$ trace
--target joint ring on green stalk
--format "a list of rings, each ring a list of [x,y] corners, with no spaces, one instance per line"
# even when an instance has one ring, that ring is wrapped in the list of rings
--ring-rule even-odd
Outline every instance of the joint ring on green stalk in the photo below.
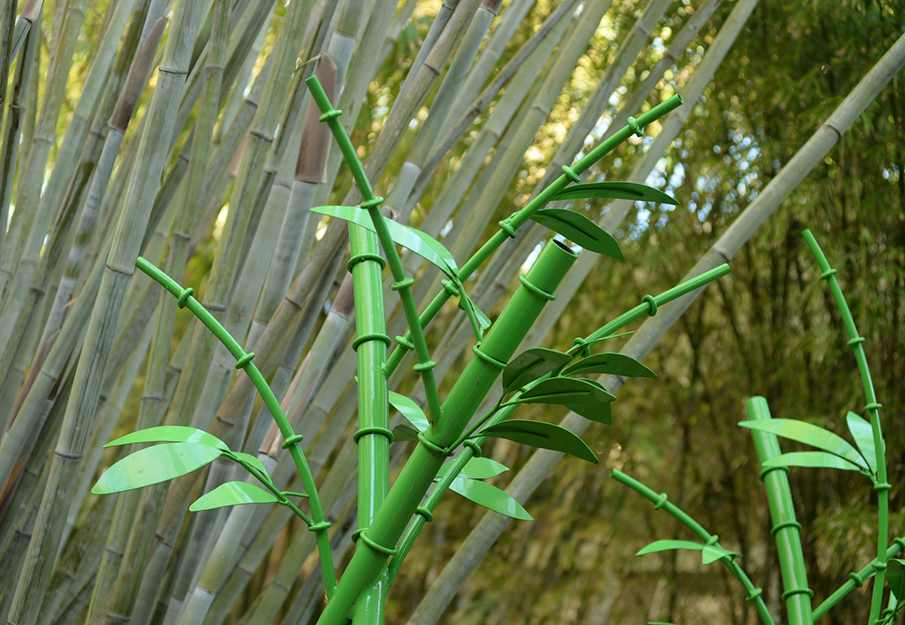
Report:
[[[379,263],[382,271],[386,268],[386,260],[378,254],[363,253],[352,256],[347,263],[347,269],[350,274],[354,266],[360,262],[369,261],[374,261]]]
[[[762,482],[771,471],[780,470],[784,471],[788,475],[790,472],[789,467],[785,466],[776,466],[772,467],[765,468],[759,473],[759,478]]]
[[[707,539],[706,543],[709,547],[714,545],[718,542],[719,536],[715,534],[711,535],[709,539]]]
[[[794,588],[786,591],[781,595],[781,599],[785,601],[789,597],[799,594],[807,594],[811,599],[815,595],[813,590],[809,588]]]
[[[887,563],[874,560],[870,565],[875,571],[879,571],[886,570],[887,568]]]
[[[637,137],[643,137],[643,130],[642,128],[635,118],[630,116],[627,121],[627,125]]]
[[[663,508],[667,503],[668,497],[666,493],[660,493],[657,501],[654,507],[655,510],[659,510]]]
[[[342,110],[332,109],[320,115],[319,120],[321,122],[325,122],[337,118],[342,115]]]
[[[384,198],[380,196],[375,196],[370,199],[364,201],[359,204],[360,208],[364,209],[375,208],[380,206],[384,202]]]
[[[501,220],[498,224],[503,232],[505,232],[509,238],[516,238],[516,234],[515,230],[509,222],[508,220]]]
[[[492,366],[502,371],[507,365],[508,363],[502,362],[483,352],[478,344],[473,346],[472,350],[479,359]]]
[[[865,338],[860,336],[858,336],[849,340],[847,343],[848,346],[852,346],[863,343],[865,342]]]
[[[874,490],[879,491],[886,491],[891,489],[891,484],[887,483],[878,483],[874,485]]]
[[[250,352],[237,359],[235,367],[238,371],[244,369],[247,365],[251,363],[255,356],[255,352]]]
[[[391,289],[395,291],[399,291],[411,287],[415,281],[412,277],[408,277],[400,281],[395,282],[391,285]]]
[[[385,556],[391,556],[396,554],[398,550],[396,547],[389,548],[377,543],[372,539],[368,537],[366,531],[369,528],[365,528],[357,531],[360,532],[357,537],[361,539],[364,543],[373,550]]]
[[[283,442],[281,446],[283,449],[287,449],[293,445],[301,442],[304,438],[302,434],[296,434],[291,436]]]
[[[854,583],[857,588],[861,588],[864,582],[859,575],[855,572],[851,572],[849,575],[849,579]]]
[[[529,281],[524,274],[519,276],[519,280],[526,289],[533,294],[553,302],[557,296],[553,293],[549,293],[541,289]]]
[[[333,525],[327,521],[323,521],[319,523],[314,523],[308,526],[308,530],[314,532],[320,532],[328,529]]]
[[[419,432],[417,437],[420,443],[424,445],[430,451],[438,455],[443,455],[449,457],[453,455],[454,451],[448,448],[442,447],[431,441],[421,432]]]
[[[866,403],[864,410],[866,412],[872,410],[877,410],[881,408],[882,404],[876,402],[872,402],[867,404]]]
[[[414,351],[414,344],[403,336],[397,335],[395,338],[399,346],[408,351]]]
[[[187,304],[189,299],[193,294],[194,292],[192,288],[184,288],[177,299],[177,304],[180,309],[184,308]]]
[[[901,538],[902,537],[898,537],[893,540],[893,544],[898,545],[900,551],[905,551],[905,539]]]
[[[416,508],[415,513],[423,518],[427,523],[432,522],[434,518],[430,510],[422,506]]]
[[[352,349],[357,352],[358,347],[365,342],[372,340],[377,340],[382,342],[389,348],[392,342],[388,335],[380,333],[370,333],[366,334],[363,334],[355,338],[352,342]]]
[[[579,337],[574,339],[573,340],[573,346],[581,348],[580,355],[583,359],[590,355],[590,350],[591,344],[584,338]]]
[[[426,361],[428,362],[419,363],[412,366],[412,369],[417,372],[426,371],[435,368],[437,363],[433,361]]]
[[[570,180],[574,183],[579,183],[580,179],[579,175],[570,167],[567,165],[563,165],[562,170],[564,174]]]
[[[470,449],[472,453],[475,458],[482,458],[482,450],[480,446],[475,441],[469,440],[463,441],[463,447]]]
[[[800,532],[802,528],[802,526],[799,522],[795,521],[788,521],[777,524],[771,530],[771,535],[775,537],[777,533],[783,529],[789,528],[793,528]]]
[[[445,291],[451,296],[459,296],[460,294],[459,288],[450,280],[441,280],[441,284]]]
[[[836,274],[836,269],[830,268],[822,273],[820,277],[820,279],[827,280],[831,277]]]
[[[747,595],[746,600],[749,601],[755,601],[762,593],[762,589],[758,588],[754,589]]]
[[[371,426],[367,427],[361,428],[353,434],[353,441],[357,444],[362,436],[370,434],[377,434],[386,437],[390,443],[394,442],[394,435],[389,429],[378,426]]]
[[[650,308],[650,312],[648,313],[651,317],[656,315],[658,308],[657,302],[653,296],[648,294],[643,297],[641,301],[649,303]]]

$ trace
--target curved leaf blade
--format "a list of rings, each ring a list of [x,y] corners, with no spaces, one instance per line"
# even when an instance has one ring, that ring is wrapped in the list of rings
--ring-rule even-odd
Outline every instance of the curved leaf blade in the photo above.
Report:
[[[407,441],[413,441],[417,440],[418,432],[416,429],[404,424],[400,424],[393,428],[392,432],[394,437],[394,442]]]
[[[607,402],[602,403],[572,404],[566,404],[567,408],[585,418],[589,420],[607,425],[611,425],[613,420],[611,404]]]
[[[669,195],[650,186],[638,183],[622,181],[601,181],[603,182],[586,183],[570,185],[555,195],[553,200],[563,200],[597,198],[620,199],[625,199],[637,201],[644,201],[674,205],[679,205],[679,202]]]
[[[562,377],[558,376],[542,380],[531,386],[519,396],[513,399],[513,403],[543,403],[567,405],[597,403],[604,403],[615,401],[615,396],[607,391],[604,387],[595,381],[586,379]]]
[[[587,218],[576,212],[564,209],[555,209],[551,208],[538,210],[531,218],[536,222],[553,230],[585,249],[620,260],[624,258],[617,242],[612,236]]]
[[[507,365],[502,374],[502,382],[504,394],[511,392],[553,371],[571,360],[570,355],[557,351],[538,347],[529,349],[513,358]]]
[[[219,508],[228,506],[258,503],[270,503],[277,502],[278,498],[270,492],[245,482],[233,481],[222,484],[215,489],[203,495],[190,506],[189,510],[194,512]]]
[[[705,565],[724,558],[741,557],[741,554],[729,551],[720,547],[687,541],[677,540],[660,540],[650,544],[636,553],[636,556],[662,551],[679,549],[692,550],[697,550],[702,552],[702,560]]]
[[[158,426],[133,432],[111,441],[104,445],[105,448],[115,446],[139,443],[194,443],[206,445],[226,451],[228,447],[223,441],[205,431],[190,427],[182,426]]]
[[[887,582],[893,595],[900,601],[905,593],[905,560],[892,558],[887,561]]]
[[[458,476],[452,483],[449,489],[473,502],[500,514],[522,520],[533,520],[532,516],[525,510],[523,506],[507,493],[487,483]]]
[[[395,243],[410,250],[436,266],[448,276],[452,278],[457,278],[457,265],[451,253],[440,243],[425,233],[388,219],[383,220],[391,237]],[[372,220],[368,213],[359,207],[337,206],[322,206],[310,209],[314,212],[345,220],[376,233]]]
[[[247,464],[255,468],[263,475],[268,475],[266,468],[262,461],[256,456],[241,452],[233,452],[233,455],[245,462]]]
[[[92,494],[109,494],[138,488],[162,482],[184,475],[204,466],[221,455],[221,449],[204,444],[192,443],[166,443],[142,449],[122,459],[106,470],[92,489]]]
[[[877,473],[876,450],[874,443],[872,427],[869,422],[854,412],[848,411],[846,419],[849,430],[861,454],[869,466],[872,473]]]
[[[793,452],[780,455],[771,459],[764,463],[764,468],[771,468],[785,466],[792,466],[816,468],[828,468],[857,471],[865,471],[861,468],[848,460],[826,452],[813,451],[815,452]]]
[[[430,424],[428,419],[424,412],[414,401],[407,397],[392,391],[388,391],[389,403],[420,432],[426,431]]]
[[[570,431],[557,425],[539,421],[521,420],[514,419],[483,428],[479,434],[483,436],[503,438],[531,446],[566,453],[595,464],[599,462],[596,456],[584,441]]]
[[[845,459],[864,469],[868,469],[868,465],[852,445],[837,435],[815,425],[802,421],[786,419],[771,419],[767,420],[746,421],[739,423],[740,426],[767,432],[813,446]]]
[[[631,377],[658,378],[656,373],[635,359],[620,353],[602,353],[594,355],[571,364],[563,370],[562,375],[573,375],[577,374],[588,375],[601,373]]]
[[[505,465],[488,458],[472,458],[467,462],[465,466],[457,477],[462,477],[479,480],[489,479],[509,470]],[[442,466],[437,474],[437,478],[444,478],[455,462],[450,462]]]

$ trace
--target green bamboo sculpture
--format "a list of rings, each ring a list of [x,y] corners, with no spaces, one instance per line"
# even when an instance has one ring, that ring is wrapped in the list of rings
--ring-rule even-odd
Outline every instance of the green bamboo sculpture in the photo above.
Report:
[[[351,171],[362,200],[359,206],[323,206],[313,211],[349,222],[351,257],[347,266],[352,275],[356,306],[356,336],[352,343],[358,358],[359,423],[354,436],[359,455],[358,524],[355,555],[338,583],[330,549],[328,528],[314,478],[300,446],[301,436],[293,431],[275,395],[248,354],[186,289],[140,257],[135,264],[176,297],[178,306],[188,308],[222,342],[257,389],[276,422],[303,484],[304,493],[280,491],[258,458],[231,450],[221,440],[201,430],[166,425],[135,432],[107,444],[159,443],[125,457],[106,471],[92,491],[98,494],[118,492],[168,480],[198,469],[220,457],[240,464],[262,487],[243,481],[227,482],[192,503],[191,511],[252,503],[275,503],[288,507],[315,533],[328,603],[318,623],[383,623],[385,596],[417,535],[447,489],[490,509],[521,520],[532,516],[507,493],[483,481],[508,469],[501,464],[481,457],[481,445],[492,436],[565,453],[596,463],[598,458],[582,440],[564,428],[544,422],[509,418],[520,404],[562,404],[590,420],[611,424],[613,395],[588,376],[605,372],[630,377],[657,377],[648,368],[624,354],[591,354],[591,348],[637,319],[729,272],[726,264],[657,296],[645,296],[641,304],[586,337],[578,338],[567,352],[535,347],[515,356],[519,345],[578,255],[559,240],[549,241],[494,324],[468,298],[463,282],[529,219],[546,226],[585,249],[621,259],[618,243],[606,232],[577,212],[544,207],[551,201],[595,197],[676,203],[671,197],[644,185],[621,182],[579,183],[579,175],[632,134],[641,135],[643,127],[681,104],[677,96],[650,110],[575,163],[525,207],[499,223],[499,231],[460,269],[448,249],[426,234],[388,219],[381,211],[382,198],[377,197],[330,100],[315,76],[306,82]],[[441,404],[424,330],[451,296],[468,317],[477,340],[472,358]],[[411,290],[414,279],[406,274],[395,246],[399,245],[427,260],[444,272],[443,291],[419,314]],[[407,351],[413,351],[426,395],[426,411],[408,397],[389,391],[387,382]],[[397,348],[386,333],[382,275],[388,265],[408,323],[408,334],[396,337]],[[389,445],[396,441],[416,441],[416,446],[391,489],[389,481]],[[497,377],[502,377],[503,397],[481,419],[472,419]],[[390,406],[409,421],[390,430]],[[300,509],[301,498],[307,499],[309,512]]]
[[[871,577],[875,577],[868,625],[890,624],[905,605],[905,559],[895,559],[905,548],[905,539],[897,537],[889,547],[889,504],[885,449],[879,416],[880,407],[875,394],[863,346],[864,338],[859,335],[835,274],[811,232],[805,229],[803,235],[821,271],[820,278],[827,281],[849,337],[848,346],[853,348],[866,399],[864,410],[869,416],[869,421],[849,410],[845,417],[854,445],[838,435],[815,425],[794,419],[772,419],[765,397],[752,397],[745,405],[750,420],[741,422],[741,426],[750,429],[762,471],[780,564],[788,621],[792,625],[809,625],[825,614],[852,590],[861,586]],[[800,535],[801,525],[796,518],[787,475],[791,467],[823,468],[856,471],[871,480],[878,499],[878,537],[876,558],[860,571],[851,573],[848,580],[817,607],[812,607],[813,590],[809,589]],[[756,589],[734,560],[739,554],[722,549],[716,543],[716,537],[710,535],[686,514],[667,501],[666,494],[658,494],[615,469],[611,477],[656,503],[655,509],[665,509],[693,531],[704,543],[675,540],[657,541],[639,551],[637,555],[672,549],[701,550],[704,564],[721,560],[741,583],[756,606],[763,623],[772,625],[773,621]],[[781,453],[777,437],[810,445],[819,451]],[[890,592],[887,607],[883,610],[884,582],[888,582]]]

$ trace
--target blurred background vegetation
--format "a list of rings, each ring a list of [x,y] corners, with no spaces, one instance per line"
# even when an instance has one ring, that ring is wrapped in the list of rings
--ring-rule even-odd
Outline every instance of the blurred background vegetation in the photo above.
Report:
[[[660,379],[630,381],[618,394],[612,427],[593,424],[583,437],[602,460],[596,467],[567,458],[525,504],[535,522],[512,522],[459,592],[439,622],[447,624],[630,623],[755,623],[756,612],[726,571],[671,552],[634,559],[634,552],[655,539],[692,538],[683,527],[610,479],[609,469],[618,468],[662,492],[743,557],[741,564],[783,621],[779,571],[759,469],[749,434],[738,427],[747,397],[765,395],[775,417],[805,419],[842,433],[845,410],[860,412],[864,402],[856,367],[836,310],[799,233],[809,227],[836,268],[865,344],[883,414],[890,475],[891,533],[905,534],[900,473],[905,462],[905,429],[898,417],[905,408],[905,180],[904,86],[899,74],[879,95],[833,148],[732,260],[732,274],[709,287],[644,361]],[[637,204],[615,232],[626,260],[601,260],[542,342],[560,350],[642,300],[674,285],[758,195],[905,29],[902,3],[891,1],[760,0],[668,150],[659,157],[646,183],[673,194],[680,206]],[[813,590],[819,602],[871,559],[876,499],[861,475],[799,469],[790,473]],[[392,24],[372,16],[394,9],[391,2],[314,3],[324,11],[362,11],[357,39],[373,46],[352,56],[349,75],[373,57],[376,74],[366,79],[351,137],[363,158],[370,154],[442,5],[436,1],[401,2]],[[615,0],[602,19],[555,96],[493,216],[493,224],[525,203],[622,48],[649,2]],[[654,22],[648,38],[601,109],[585,147],[602,138],[630,96],[648,87],[645,80],[685,24],[705,5],[716,9],[643,100],[642,110],[680,92],[699,66],[738,1],[674,0]],[[388,597],[388,623],[406,623],[425,593],[486,511],[450,495],[426,527]],[[44,177],[52,171],[114,4],[87,3]],[[231,202],[232,171],[226,185],[213,190],[181,283],[204,295]],[[505,95],[496,97],[445,155],[411,210],[410,224],[423,224]],[[270,13],[259,38],[219,114],[223,126],[273,53],[288,9],[281,3],[260,2]],[[246,588],[234,596],[227,622],[248,622],[256,600],[274,578],[287,545],[299,528],[291,522],[273,530],[273,548],[250,574]],[[76,3],[46,2],[24,129],[32,128],[47,87],[48,61],[63,10]],[[503,49],[490,79],[509,61],[559,4],[505,1],[491,30],[517,5],[525,11]],[[388,198],[442,81],[438,81],[414,115],[375,188]],[[656,124],[605,159],[594,176],[625,180],[660,130]],[[134,430],[148,373],[143,361],[117,415],[114,434]],[[512,469],[493,483],[503,488],[533,451],[499,439],[484,452]],[[864,622],[868,612],[867,588],[851,593],[825,623]],[[149,87],[139,101],[109,188],[115,190],[150,99]],[[306,344],[314,342],[344,271],[327,277],[328,288],[310,320]],[[83,622],[91,587],[74,590],[70,612],[41,616],[41,622]],[[165,173],[175,168],[200,115],[196,106],[173,144]],[[73,535],[105,513],[91,495],[77,503]],[[322,203],[340,204],[352,183],[343,167],[327,191],[318,191]],[[529,98],[537,98],[558,57],[550,51],[549,60],[529,77]],[[14,522],[7,489],[4,521],[16,529],[40,503],[39,486]],[[458,312],[451,305],[434,325],[428,341],[437,349]],[[9,372],[3,409],[8,411],[29,368]],[[171,350],[192,333],[193,321],[183,312],[176,317]],[[2,606],[7,610],[22,558],[3,563],[8,578]],[[477,173],[458,206],[476,203],[488,182]],[[500,161],[510,136],[496,137],[482,167]],[[557,420],[566,413],[525,407],[519,417]],[[24,356],[9,347],[4,357],[32,364],[39,330]],[[609,209],[598,201],[577,208],[596,220]],[[511,113],[516,121],[528,115],[533,100],[527,99]],[[566,32],[567,42],[589,10],[588,2]],[[466,362],[462,355],[450,366],[446,386]],[[298,615],[287,601],[276,621]],[[440,232],[455,231],[457,213],[452,213]],[[294,580],[293,598],[305,588],[305,574]],[[49,316],[53,285],[40,314]],[[376,23],[388,35],[366,36]],[[477,243],[489,232],[466,232]],[[618,352],[618,339],[603,346]],[[407,379],[399,389],[414,392]]]

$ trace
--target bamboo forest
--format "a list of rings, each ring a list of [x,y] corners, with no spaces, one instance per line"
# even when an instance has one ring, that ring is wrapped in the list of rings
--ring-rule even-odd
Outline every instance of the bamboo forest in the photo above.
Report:
[[[0,413],[0,614],[8,625],[508,625],[905,624],[905,383],[905,4],[880,0],[2,0],[0,8]]]

